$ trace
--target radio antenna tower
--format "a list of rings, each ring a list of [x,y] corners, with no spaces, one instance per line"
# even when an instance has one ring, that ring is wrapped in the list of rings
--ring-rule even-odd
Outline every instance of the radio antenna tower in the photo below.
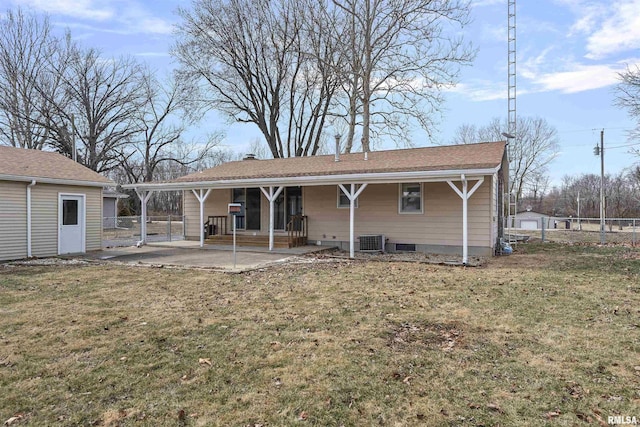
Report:
[[[516,72],[516,0],[508,0],[508,133],[515,138],[516,135]]]
[[[507,134],[503,134],[507,139],[508,145],[507,150],[509,162],[512,160],[512,144],[516,143],[517,133],[516,85],[517,81],[516,72],[516,0],[507,0],[508,4],[508,129]],[[517,228],[516,220],[517,210],[517,201],[518,189],[508,183],[507,188],[508,205],[507,220],[507,240],[511,243],[517,243],[516,236],[509,231],[512,226]]]

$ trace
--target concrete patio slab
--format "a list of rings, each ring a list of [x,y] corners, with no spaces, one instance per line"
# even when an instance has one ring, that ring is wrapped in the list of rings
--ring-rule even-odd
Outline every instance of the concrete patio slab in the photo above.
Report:
[[[176,266],[218,269],[233,272],[240,272],[259,268],[278,263],[286,262],[290,258],[310,253],[324,251],[332,248],[319,246],[311,246],[270,251],[265,248],[251,248],[245,247],[237,248],[234,266],[234,254],[231,246],[206,245],[202,249],[197,242],[180,241],[161,244],[151,244],[140,247],[129,247],[109,248],[84,256],[96,260],[138,264]]]

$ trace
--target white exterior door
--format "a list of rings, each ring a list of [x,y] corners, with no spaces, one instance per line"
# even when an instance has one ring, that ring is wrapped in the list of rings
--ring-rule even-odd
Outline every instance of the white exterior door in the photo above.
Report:
[[[61,194],[59,197],[59,254],[81,253],[85,252],[85,199],[83,195],[67,195]]]

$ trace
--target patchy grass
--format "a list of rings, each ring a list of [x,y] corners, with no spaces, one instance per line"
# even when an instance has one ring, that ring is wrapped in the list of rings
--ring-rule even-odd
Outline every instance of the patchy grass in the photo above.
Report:
[[[518,426],[603,424],[609,415],[640,416],[640,258],[629,248],[570,248],[554,245],[521,245],[514,256],[493,259],[484,268],[466,269],[406,263],[354,262],[323,260],[307,264],[282,266],[240,275],[201,271],[112,266],[20,267],[0,269],[0,422],[19,415],[16,425],[320,425],[383,425]]]

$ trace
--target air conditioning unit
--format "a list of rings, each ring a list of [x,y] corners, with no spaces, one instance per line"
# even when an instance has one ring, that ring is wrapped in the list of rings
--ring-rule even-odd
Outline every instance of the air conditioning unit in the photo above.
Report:
[[[360,235],[359,238],[359,250],[363,252],[372,251],[380,252],[384,252],[385,246],[385,235]]]

